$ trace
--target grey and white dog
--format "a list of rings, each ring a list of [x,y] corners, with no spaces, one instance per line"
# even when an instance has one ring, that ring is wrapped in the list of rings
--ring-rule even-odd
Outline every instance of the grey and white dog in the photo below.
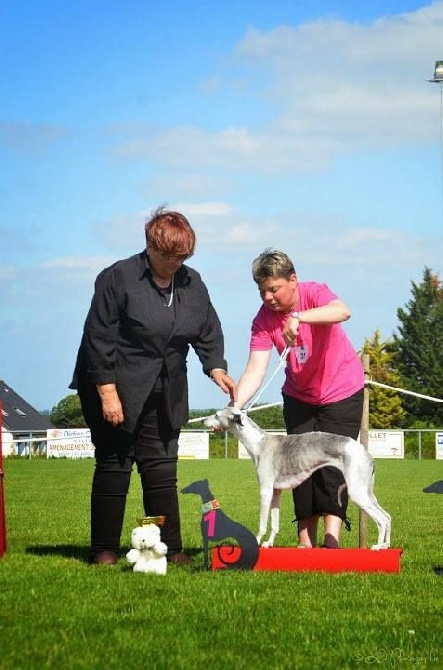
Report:
[[[344,436],[323,432],[310,432],[298,435],[271,435],[262,429],[243,411],[230,407],[226,407],[204,420],[205,425],[210,428],[229,431],[240,440],[253,460],[258,479],[260,491],[260,515],[257,541],[265,547],[272,547],[279,528],[280,499],[282,490],[295,488],[308,478],[313,472],[324,466],[332,466],[341,470],[345,479],[350,499],[365,512],[378,526],[378,541],[371,549],[387,549],[390,545],[391,517],[378,503],[373,491],[374,485],[374,465],[372,457],[360,442]],[[266,532],[270,512],[271,514],[271,532],[267,541],[260,543]]]

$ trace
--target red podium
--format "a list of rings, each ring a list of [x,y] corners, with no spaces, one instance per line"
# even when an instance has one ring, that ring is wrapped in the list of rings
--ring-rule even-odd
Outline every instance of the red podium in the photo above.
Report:
[[[3,465],[2,442],[2,406],[0,401],[0,558],[5,554],[7,544],[6,535],[5,503],[4,498],[4,491],[3,480],[4,476]]]
[[[313,549],[283,548],[266,548],[260,547],[258,560],[253,569],[259,571],[294,571],[343,572],[369,572],[400,573],[400,559],[403,549],[385,549],[381,550],[361,549],[333,549],[317,548]],[[212,549],[212,570],[229,568],[229,564],[237,560],[240,548],[231,546],[220,546]]]

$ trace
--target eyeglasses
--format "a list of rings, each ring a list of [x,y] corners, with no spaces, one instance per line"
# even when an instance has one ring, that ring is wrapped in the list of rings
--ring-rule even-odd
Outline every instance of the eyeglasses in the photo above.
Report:
[[[159,252],[163,258],[164,258],[169,261],[172,260],[183,262],[192,256],[192,254],[188,255],[189,254],[168,254],[164,252]]]
[[[159,249],[153,243],[149,241],[150,247],[156,252],[161,255],[164,259],[169,261],[174,260],[178,262],[183,262],[188,259],[194,255],[192,253],[188,254],[172,254],[164,252]]]
[[[164,251],[160,249],[150,240],[148,240],[150,247],[158,254],[168,261],[176,261],[180,263],[183,263],[189,258],[195,254],[169,254]]]

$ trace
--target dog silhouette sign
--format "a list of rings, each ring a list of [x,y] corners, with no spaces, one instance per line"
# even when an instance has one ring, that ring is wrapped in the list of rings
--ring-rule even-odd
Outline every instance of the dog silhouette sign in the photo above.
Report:
[[[202,503],[201,512],[201,530],[203,542],[205,568],[209,570],[209,546],[211,542],[223,542],[218,548],[227,544],[237,551],[218,553],[218,558],[226,569],[253,569],[259,558],[259,546],[256,538],[252,532],[242,524],[236,522],[226,515],[221,508],[219,501],[212,495],[207,478],[194,482],[182,489],[182,493],[200,495]]]

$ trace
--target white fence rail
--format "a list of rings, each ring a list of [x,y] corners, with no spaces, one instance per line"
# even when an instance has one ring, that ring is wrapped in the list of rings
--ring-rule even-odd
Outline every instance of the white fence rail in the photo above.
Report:
[[[91,442],[89,429],[53,429],[46,431],[36,431],[28,435],[11,433],[6,431],[2,432],[3,457],[18,456],[30,459],[37,456],[51,458],[92,458],[94,454],[94,448]],[[423,459],[423,435],[428,434],[434,434],[435,459],[443,461],[443,429],[421,429],[387,430],[370,430],[368,448],[371,454],[376,458],[404,458],[404,440],[409,433],[416,436],[415,445],[418,460]],[[179,441],[179,458],[196,459],[209,459],[209,431],[203,430],[182,430]],[[243,457],[243,451],[239,448],[239,457]],[[285,432],[271,429],[268,432]],[[225,440],[226,446],[228,437],[225,433]],[[227,445],[224,452],[227,458]]]

